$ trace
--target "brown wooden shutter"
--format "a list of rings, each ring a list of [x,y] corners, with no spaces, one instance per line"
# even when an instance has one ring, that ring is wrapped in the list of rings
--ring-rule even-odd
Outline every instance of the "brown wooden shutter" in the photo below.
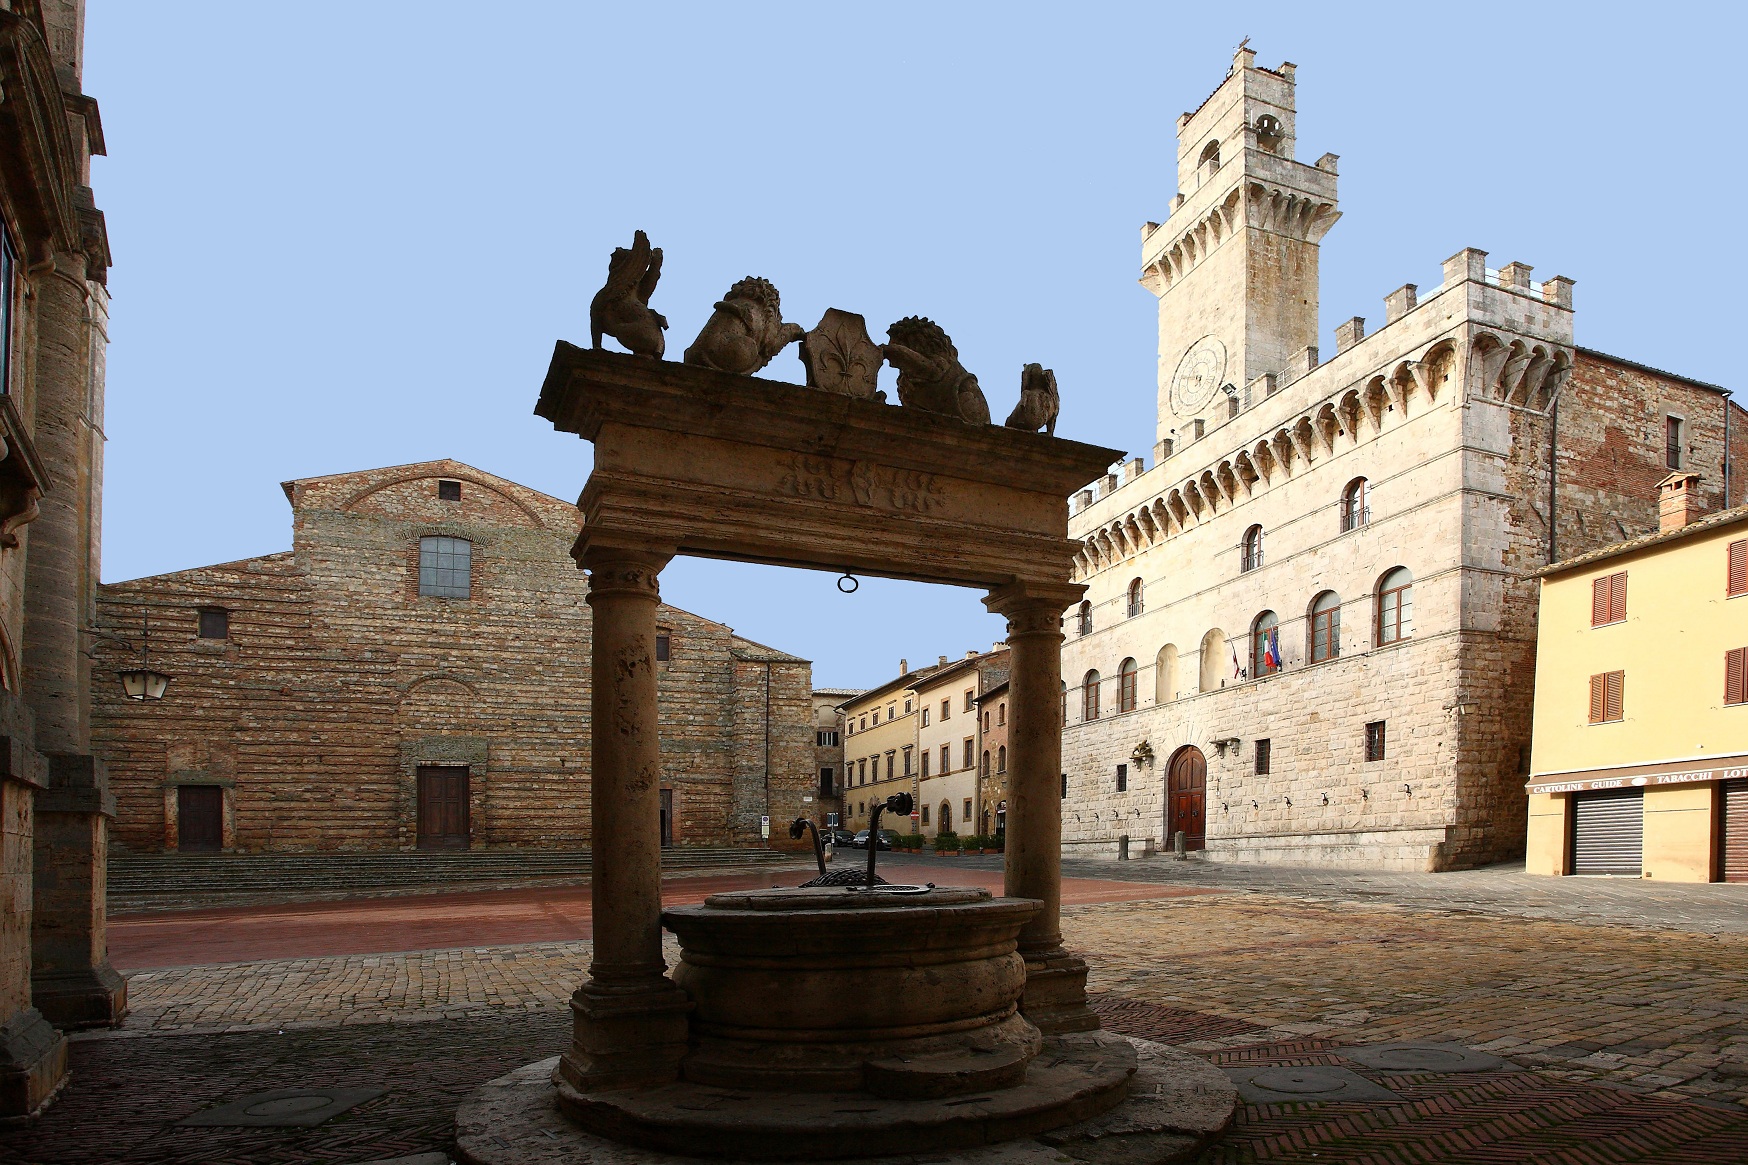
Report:
[[[1610,577],[1609,622],[1625,621],[1626,616],[1627,572],[1618,572]]]
[[[1726,652],[1725,663],[1726,681],[1725,704],[1732,705],[1748,702],[1748,648],[1738,648]]]
[[[1605,675],[1597,674],[1590,677],[1589,723],[1594,724],[1603,722],[1605,718]]]
[[[1611,576],[1604,576],[1593,579],[1592,626],[1600,626],[1609,622],[1609,616],[1611,593]]]
[[[1732,596],[1748,594],[1748,538],[1728,544],[1727,595]]]
[[[1623,720],[1624,671],[1616,671],[1605,674],[1605,720],[1610,722]]]

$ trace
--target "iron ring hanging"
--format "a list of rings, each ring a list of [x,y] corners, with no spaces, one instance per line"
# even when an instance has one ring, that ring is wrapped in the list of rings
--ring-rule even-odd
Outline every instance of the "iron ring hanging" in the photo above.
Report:
[[[836,582],[837,589],[842,593],[851,594],[859,590],[859,581],[847,570]]]

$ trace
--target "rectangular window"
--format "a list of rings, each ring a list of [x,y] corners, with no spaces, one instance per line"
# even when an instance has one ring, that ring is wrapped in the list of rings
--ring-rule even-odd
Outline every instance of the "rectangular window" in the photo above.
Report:
[[[1367,762],[1384,761],[1386,754],[1386,721],[1368,722],[1365,727],[1365,758]]]
[[[889,751],[886,755],[886,772],[888,781],[896,777],[896,751]]]
[[[1730,543],[1728,549],[1727,586],[1727,596],[1732,597],[1748,594],[1748,539]]]
[[[1119,792],[1126,792],[1127,788],[1127,764],[1119,763],[1116,767],[1116,790]]]
[[[1590,677],[1589,723],[1595,724],[1623,721],[1624,701],[1624,671],[1617,671],[1596,674]]]
[[[834,770],[830,767],[820,767],[819,772],[819,795],[823,797],[829,797],[833,795],[833,780]]]
[[[904,702],[904,713],[908,715],[913,711],[913,703],[912,699],[908,698]]]
[[[964,703],[963,710],[967,712],[973,711],[974,707],[974,689],[967,689],[964,693]]]
[[[924,803],[920,808],[920,824],[926,826],[930,824],[930,806]]]
[[[1269,738],[1255,740],[1255,756],[1254,771],[1255,775],[1269,775],[1271,768],[1271,754],[1272,744]]]
[[[868,728],[866,715],[862,715],[859,726],[859,730],[865,731]]]
[[[835,730],[817,730],[816,735],[816,746],[821,747],[836,747],[839,743],[839,733]]]
[[[895,702],[887,706],[887,717],[889,723],[896,718],[896,702]]]
[[[941,702],[940,720],[944,721],[950,718],[951,714],[951,702],[949,698]]]
[[[461,482],[456,480],[438,480],[438,496],[440,500],[451,501],[461,501]]]
[[[865,785],[867,780],[867,762],[865,758],[858,762],[858,785]]]
[[[656,658],[658,662],[668,662],[671,658],[671,636],[669,632],[658,631],[656,638]]]
[[[968,769],[973,768],[975,761],[975,747],[973,738],[968,737],[963,739],[963,768]]]
[[[199,609],[198,637],[204,639],[228,639],[228,610],[217,607],[206,607]]]
[[[951,771],[950,746],[944,744],[940,746],[940,772],[943,776]]]
[[[872,722],[876,727],[880,723],[879,718],[880,713],[878,708],[875,708],[871,714]]]
[[[912,748],[907,746],[902,750],[903,762],[903,775],[908,776],[912,774],[913,756]]]
[[[1665,448],[1667,468],[1674,470],[1682,468],[1683,419],[1673,415],[1665,415]]]
[[[1064,771],[1060,778],[1060,798],[1065,800],[1068,795],[1068,776]]]
[[[1627,572],[1623,571],[1593,579],[1592,626],[1600,626],[1623,622],[1626,616]]]
[[[420,539],[419,564],[419,595],[423,597],[437,597],[466,599],[470,597],[471,555],[471,543],[465,539],[437,536],[427,536]]]
[[[932,752],[926,749],[922,752],[920,761],[921,765],[920,776],[926,778],[930,776],[930,767],[932,756]]]
[[[1725,653],[1725,705],[1735,705],[1748,703],[1748,648],[1736,648]]]
[[[16,257],[9,233],[0,226],[0,394],[10,393],[10,367],[16,286]]]
[[[920,722],[922,727],[927,727],[930,723],[930,715],[931,709],[925,705],[921,710],[920,714],[921,718]]]
[[[968,823],[972,820],[973,814],[972,803],[972,799],[964,799],[962,805],[962,821]]]

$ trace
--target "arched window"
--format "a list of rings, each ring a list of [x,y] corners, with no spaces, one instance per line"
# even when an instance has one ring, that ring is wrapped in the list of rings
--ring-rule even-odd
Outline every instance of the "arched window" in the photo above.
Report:
[[[1211,176],[1221,165],[1219,141],[1217,139],[1207,143],[1200,155],[1198,161],[1198,168],[1204,178]]]
[[[985,777],[989,776],[990,772],[991,755],[989,751],[985,750],[982,754],[981,761],[981,774]]]
[[[1079,609],[1079,635],[1089,634],[1093,628],[1092,617],[1092,603],[1088,600],[1081,603]]]
[[[1007,768],[1007,750],[1005,745],[998,747],[997,756],[997,773],[1005,773]]]
[[[1132,618],[1141,614],[1143,610],[1143,583],[1141,578],[1135,578],[1129,584],[1127,594],[1127,617]]]
[[[1251,674],[1253,678],[1274,674],[1281,666],[1278,628],[1278,618],[1273,611],[1263,611],[1253,622],[1251,631],[1252,655]]]
[[[1168,644],[1161,648],[1156,658],[1155,695],[1155,702],[1161,704],[1176,699],[1176,677],[1178,658],[1178,650],[1174,644]]]
[[[1119,702],[1118,712],[1131,712],[1136,709],[1138,697],[1137,690],[1138,665],[1133,657],[1124,659],[1120,667]]]
[[[1263,564],[1263,531],[1261,525],[1252,525],[1244,534],[1242,545],[1241,571],[1246,572],[1256,569]]]
[[[952,819],[950,802],[944,800],[940,804],[939,809],[938,828],[942,831],[951,832]]]
[[[1082,721],[1094,721],[1100,718],[1099,690],[1100,684],[1100,674],[1095,670],[1089,670],[1083,680],[1083,691],[1082,696],[1083,704]]]
[[[1340,528],[1342,532],[1348,532],[1366,524],[1369,520],[1369,509],[1367,503],[1367,479],[1360,477],[1353,480],[1344,488],[1340,503]]]
[[[1201,642],[1199,653],[1199,690],[1203,692],[1218,690],[1227,671],[1226,637],[1221,629],[1215,628],[1206,633]],[[1234,650],[1231,665],[1232,674],[1236,675],[1237,666]]]
[[[1336,658],[1340,655],[1340,598],[1334,591],[1326,591],[1317,596],[1310,609],[1309,649],[1308,653],[1310,662],[1317,663]]]
[[[426,536],[419,539],[419,596],[466,599],[470,597],[471,557],[471,543],[467,540],[441,536]]]
[[[1384,645],[1412,637],[1412,574],[1405,568],[1397,567],[1382,577],[1377,594],[1377,644]]]

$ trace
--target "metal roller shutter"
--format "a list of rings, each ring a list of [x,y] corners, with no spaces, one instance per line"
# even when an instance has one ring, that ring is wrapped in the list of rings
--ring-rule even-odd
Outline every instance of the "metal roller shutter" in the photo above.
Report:
[[[1748,882],[1748,780],[1723,782],[1722,789],[1723,824],[1721,832],[1721,878],[1727,882]]]
[[[1572,870],[1573,874],[1614,874],[1637,875],[1642,872],[1643,822],[1643,790],[1626,789],[1573,793]]]

